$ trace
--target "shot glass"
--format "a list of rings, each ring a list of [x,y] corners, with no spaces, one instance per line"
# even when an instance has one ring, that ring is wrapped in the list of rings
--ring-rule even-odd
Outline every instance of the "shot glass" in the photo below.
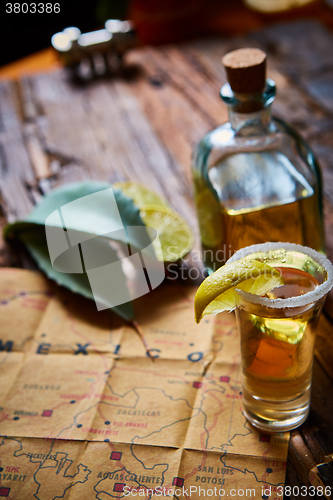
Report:
[[[237,289],[238,301],[236,312],[237,323],[240,334],[243,395],[243,413],[252,425],[267,432],[281,432],[296,428],[306,420],[309,411],[315,336],[319,317],[326,297],[333,285],[333,266],[325,256],[312,249],[291,243],[267,243],[249,246],[238,251],[230,258],[228,263],[244,257],[258,260],[279,269],[284,283],[262,297]]]

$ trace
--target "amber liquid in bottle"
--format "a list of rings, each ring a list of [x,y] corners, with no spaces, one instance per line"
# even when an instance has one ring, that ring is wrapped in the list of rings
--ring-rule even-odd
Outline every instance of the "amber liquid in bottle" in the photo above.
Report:
[[[234,251],[252,244],[261,243],[263,238],[262,233],[266,234],[271,241],[281,241],[292,242],[306,246],[310,246],[317,250],[321,250],[323,245],[321,236],[319,232],[315,230],[315,226],[317,219],[318,205],[317,194],[313,194],[290,203],[273,206],[264,206],[254,210],[228,210],[221,206],[222,218],[222,225],[226,243],[231,242]]]
[[[319,251],[324,249],[324,240],[320,220],[320,204],[318,198],[318,192],[281,152],[250,153],[233,155],[214,165],[208,171],[208,176],[212,189],[217,196],[207,194],[202,201],[202,208],[198,211],[198,215],[202,238],[205,262],[208,268],[218,268],[231,254],[239,249],[252,244],[261,243],[265,240],[291,242],[311,247]],[[214,214],[210,219],[206,213]]]

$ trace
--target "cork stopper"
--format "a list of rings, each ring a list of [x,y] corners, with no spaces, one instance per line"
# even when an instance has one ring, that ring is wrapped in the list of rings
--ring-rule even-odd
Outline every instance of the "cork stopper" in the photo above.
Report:
[[[266,54],[262,50],[255,48],[242,48],[228,53],[223,57],[222,61],[226,71],[228,81],[233,91],[237,93],[246,94],[250,94],[262,92],[265,87],[266,75]]]

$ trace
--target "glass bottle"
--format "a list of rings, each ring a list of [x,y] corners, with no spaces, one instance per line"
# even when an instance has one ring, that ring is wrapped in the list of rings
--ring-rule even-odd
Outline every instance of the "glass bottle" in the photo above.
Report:
[[[324,251],[324,239],[320,169],[311,149],[295,130],[283,121],[271,116],[271,108],[275,95],[275,83],[266,77],[266,54],[258,49],[239,49],[226,55],[223,60],[229,82],[221,88],[221,97],[228,106],[229,121],[210,132],[199,142],[194,155],[193,174],[195,201],[201,236],[204,263],[209,272],[219,268],[237,250],[248,245],[270,241],[287,241],[311,247],[319,251]]]

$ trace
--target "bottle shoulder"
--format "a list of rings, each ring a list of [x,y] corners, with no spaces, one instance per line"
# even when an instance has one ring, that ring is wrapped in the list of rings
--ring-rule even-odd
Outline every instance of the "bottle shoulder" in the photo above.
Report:
[[[239,130],[232,127],[230,122],[226,122],[208,132],[199,143],[197,147],[205,147],[222,149],[231,145],[237,144],[240,146],[247,143],[251,145],[260,144],[264,147],[274,144],[278,145],[277,140],[288,142],[298,142],[303,143],[309,149],[310,149],[307,143],[293,127],[283,120],[277,117],[272,117],[271,121],[265,129],[251,125],[243,127]]]
[[[195,154],[195,163],[201,169],[209,169],[218,165],[220,169],[229,169],[231,162],[235,170],[239,162],[235,161],[230,162],[230,159],[236,155],[250,155],[259,169],[264,169],[267,164],[273,165],[277,158],[282,158],[305,176],[311,184],[315,185],[320,177],[319,166],[311,149],[304,139],[287,123],[277,117],[273,117],[265,131],[253,129],[236,131],[228,121],[207,133],[197,146]]]

